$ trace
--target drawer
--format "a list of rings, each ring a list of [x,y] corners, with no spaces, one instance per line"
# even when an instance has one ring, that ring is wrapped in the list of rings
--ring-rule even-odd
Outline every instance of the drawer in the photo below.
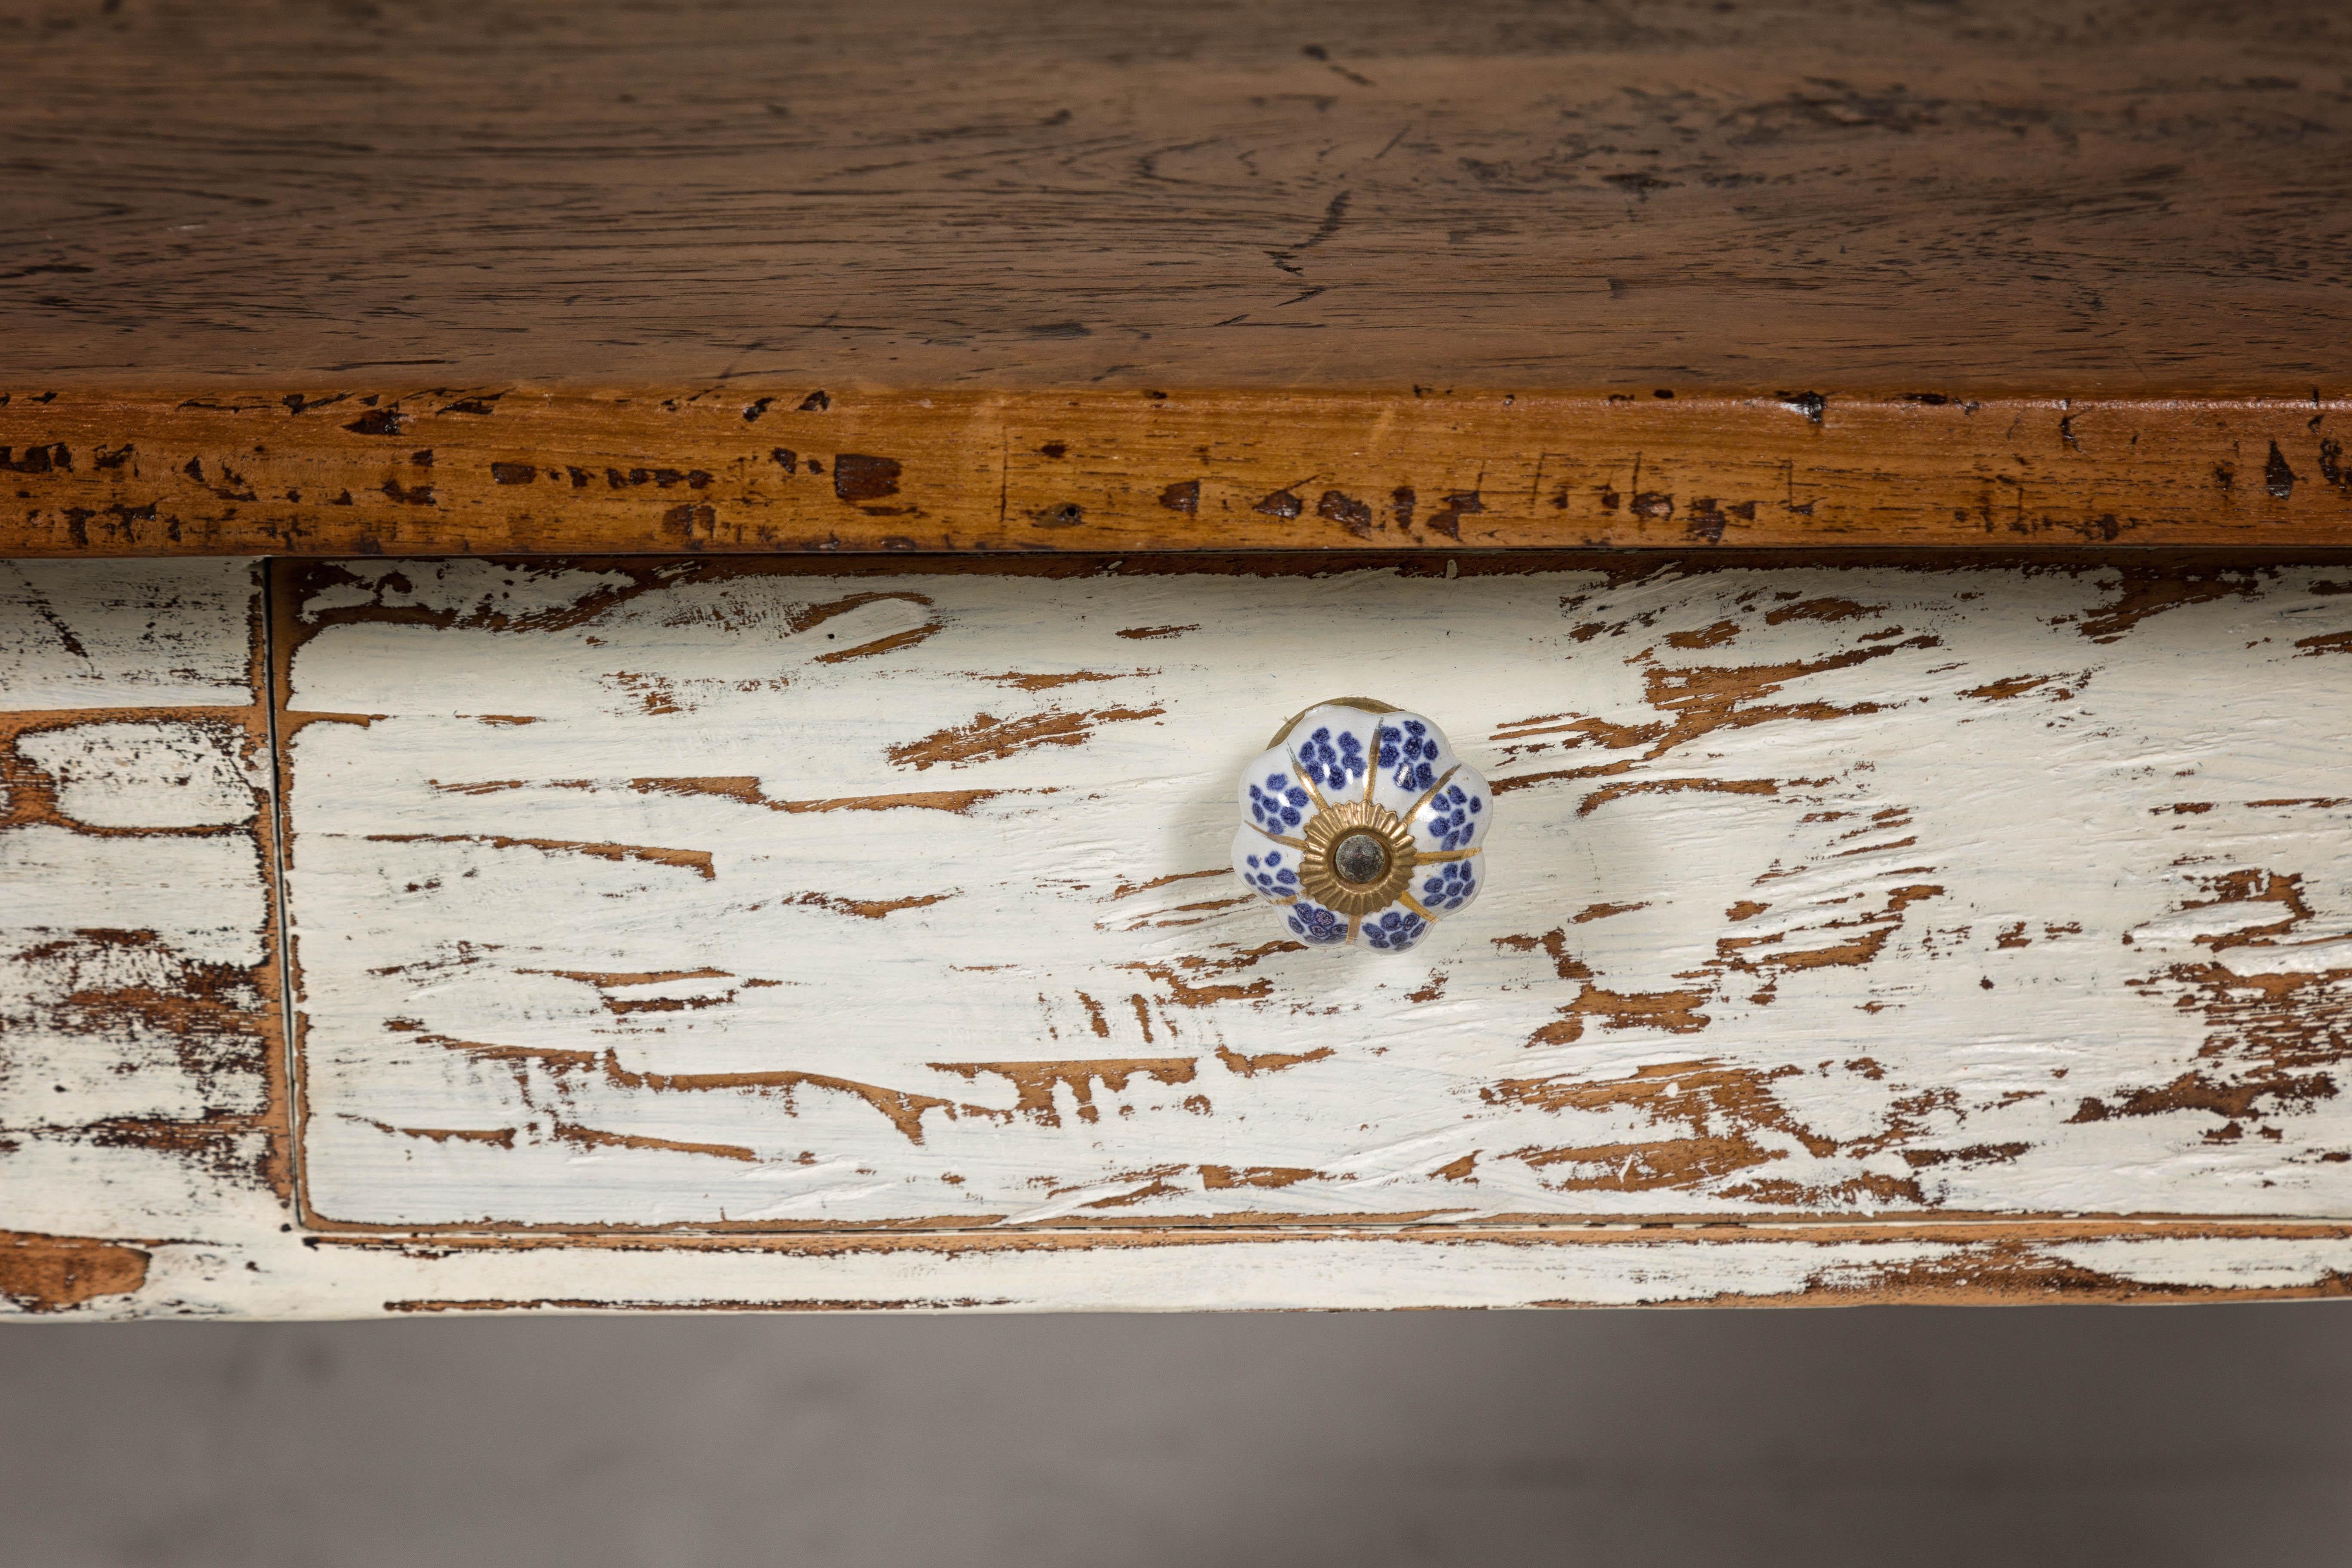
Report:
[[[1841,563],[1614,556],[839,563],[757,559],[27,562],[9,609],[5,1167],[37,1221],[0,1259],[18,1305],[129,1314],[708,1306],[1408,1306],[1620,1301],[2094,1299],[2332,1291],[2352,1247],[2352,1121],[2340,1092],[2352,984],[2352,845],[2339,760],[2352,733],[2352,572],[2336,564],[1888,557]],[[1303,943],[1232,871],[1237,775],[1287,715],[1357,691],[1432,716],[1494,792],[1481,895],[1407,953]]]

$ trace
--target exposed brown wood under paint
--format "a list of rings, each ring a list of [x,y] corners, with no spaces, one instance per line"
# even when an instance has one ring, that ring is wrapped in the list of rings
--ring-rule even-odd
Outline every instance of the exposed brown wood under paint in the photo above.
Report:
[[[1125,1090],[1131,1077],[1140,1076],[1171,1087],[1194,1081],[1196,1063],[1188,1058],[1068,1059],[1037,1061],[940,1062],[933,1065],[976,1083],[983,1073],[1002,1077],[1013,1085],[1017,1098],[1012,1114],[1029,1116],[1046,1127],[1062,1125],[1055,1101],[1056,1089],[1066,1089],[1074,1099],[1079,1121],[1091,1124],[1100,1121],[1100,1111],[1092,1100],[1097,1081],[1111,1091]]]
[[[688,869],[708,880],[715,877],[711,852],[645,846],[493,837],[482,839],[471,836],[374,835],[371,838],[387,842],[484,842],[499,848],[526,847],[551,853],[577,853],[611,860],[631,860],[667,865]]]
[[[144,1287],[152,1257],[149,1251],[118,1241],[0,1231],[0,1293],[23,1310],[37,1313],[60,1311],[99,1297],[133,1293]]]
[[[588,1297],[566,1298],[386,1300],[381,1307],[385,1313],[447,1313],[532,1312],[579,1313],[624,1311],[646,1312],[936,1311],[1017,1307],[1022,1304],[1009,1299],[964,1298],[901,1300],[864,1299],[816,1300],[740,1300],[711,1299],[686,1301],[643,1300],[603,1300]]]
[[[1738,1220],[1718,1215],[1644,1215],[1567,1223],[1502,1215],[1480,1223],[1450,1219],[1382,1230],[1366,1226],[1326,1226],[1318,1222],[1237,1224],[1213,1229],[1129,1220],[1093,1221],[1082,1226],[980,1226],[950,1231],[898,1226],[839,1226],[787,1232],[545,1229],[490,1232],[449,1226],[424,1233],[345,1226],[314,1237],[316,1247],[377,1252],[545,1251],[581,1248],[597,1251],[761,1255],[821,1258],[917,1252],[950,1258],[1000,1253],[1271,1244],[1307,1239],[1325,1230],[1350,1242],[1444,1246],[1476,1242],[1526,1246],[1608,1247],[1666,1242],[1939,1243],[2048,1246],[2196,1237],[2234,1240],[2352,1240],[2352,1221],[2256,1219],[2179,1215],[2088,1218],[2061,1215],[1819,1216],[1782,1215]]]
[[[509,390],[490,405],[400,383],[319,403],[320,393],[66,392],[0,405],[0,448],[41,454],[0,486],[0,555],[1033,552],[1171,551],[1444,552],[1504,550],[2173,547],[2307,548],[2352,543],[2352,401],[2315,391],[2257,399],[1920,398],[1897,393],[1648,396],[1507,390],[842,393],[803,413],[791,397],[747,423],[761,396],[740,386],[587,393]],[[890,504],[874,505],[809,472],[799,453],[895,455]],[[843,660],[887,652],[930,634],[918,626],[830,656]],[[1172,626],[1136,628],[1138,637],[1181,637]]]
[[[960,814],[1001,792],[990,790],[949,790],[814,800],[773,800],[765,795],[756,775],[719,777],[647,777],[629,780],[629,787],[640,792],[690,795],[716,795],[781,812],[879,811],[904,808],[930,809]],[[483,795],[527,787],[525,780],[496,780],[446,783],[436,787],[452,794]],[[595,781],[564,781],[551,787],[596,788]],[[485,722],[517,722],[514,719],[496,720],[483,715]]]
[[[191,826],[94,826],[62,815],[58,805],[59,781],[26,756],[19,748],[24,739],[50,731],[68,731],[86,726],[176,725],[231,737],[248,756],[266,750],[267,739],[242,711],[215,707],[161,707],[0,711],[0,829],[36,822],[92,836],[130,837],[241,834],[251,830],[245,824],[219,824]]]
[[[1826,1248],[1843,1243],[1941,1247],[1936,1256],[1826,1263],[1798,1290],[1667,1299],[1654,1304],[1684,1306],[2046,1305],[2352,1298],[2352,1277],[2334,1273],[2310,1285],[2215,1289],[2145,1282],[2071,1261],[2063,1249],[2094,1243],[2202,1238],[2255,1241],[2339,1239],[2352,1235],[2344,1226],[2172,1220],[2162,1225],[2054,1219],[1982,1225],[1898,1222],[1880,1225],[1633,1224],[1529,1227],[1422,1225],[1384,1234],[1327,1232],[1324,1246],[1446,1247],[1482,1244],[1528,1248],[1605,1248],[1627,1255],[1624,1267],[1636,1268],[1644,1250],[1698,1240],[1721,1248],[1727,1264],[1748,1247],[1794,1244]],[[715,1252],[746,1251],[815,1258],[870,1255],[961,1258],[1055,1251],[1276,1245],[1303,1239],[1300,1230],[1202,1232],[1134,1227],[1079,1234],[1029,1231],[920,1236],[836,1233],[785,1238],[655,1238],[612,1236],[478,1237],[438,1236],[417,1241],[347,1235],[321,1237],[321,1244],[436,1256],[478,1250],[677,1248]],[[710,1310],[805,1310],[809,1308],[935,1310],[952,1303],[931,1300],[815,1303],[744,1300],[677,1303],[587,1298],[386,1301],[386,1311]],[[1573,1308],[1592,1303],[1573,1298],[1527,1302],[1528,1306]],[[1271,1179],[1251,1184],[1277,1184],[1279,1172],[1239,1173]]]

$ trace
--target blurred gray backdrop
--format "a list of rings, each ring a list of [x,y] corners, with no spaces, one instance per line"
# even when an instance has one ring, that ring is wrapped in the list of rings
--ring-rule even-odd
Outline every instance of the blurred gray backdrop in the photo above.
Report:
[[[1399,1314],[1387,1316],[750,1317],[294,1324],[0,1325],[0,1562],[12,1568],[119,1564],[326,1565],[953,1565],[979,1568],[1349,1564],[1979,1565],[2352,1563],[2352,1301],[2208,1307]]]

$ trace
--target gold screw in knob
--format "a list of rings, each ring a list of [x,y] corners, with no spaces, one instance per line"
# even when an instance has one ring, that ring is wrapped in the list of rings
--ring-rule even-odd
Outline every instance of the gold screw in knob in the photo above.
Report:
[[[1368,831],[1357,831],[1347,834],[1333,842],[1329,857],[1331,867],[1341,881],[1352,887],[1376,884],[1386,875],[1391,863],[1391,857],[1385,843],[1376,835]]]
[[[1405,822],[1391,810],[1366,800],[1331,806],[1307,822],[1298,873],[1303,894],[1339,915],[1353,916],[1369,913],[1393,902],[1411,882],[1418,854]]]

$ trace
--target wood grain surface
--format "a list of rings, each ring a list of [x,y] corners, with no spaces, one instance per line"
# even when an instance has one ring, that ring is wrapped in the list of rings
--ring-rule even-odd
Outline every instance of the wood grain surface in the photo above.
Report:
[[[2352,600],[2341,569],[1647,567],[1212,574],[1082,569],[816,575],[723,563],[368,562],[278,569],[276,641],[292,838],[273,858],[268,815],[253,568],[218,562],[30,563],[16,571],[0,650],[11,724],[0,1002],[0,1303],[23,1318],[734,1310],[1030,1310],[2158,1300],[2345,1294],[2347,805],[2330,791],[2351,718],[2334,674]],[[1295,952],[1265,912],[1226,902],[1227,764],[1259,744],[1291,681],[1339,675],[1434,710],[1501,789],[1492,891],[1409,958]],[[300,1077],[279,1073],[270,867],[292,885]]]
[[[1431,5],[1399,0],[1161,6],[1076,0],[533,5],[516,0],[365,5],[11,0],[0,9],[0,155],[8,172],[0,296],[9,378],[26,391],[121,384],[311,391],[403,378],[434,385],[955,387],[1453,387],[2138,395],[2340,393],[2352,323],[2345,271],[2352,184],[2352,22],[2325,0],[2229,5],[1990,0],[1895,7],[1849,0]]]
[[[423,390],[406,382],[250,395],[53,393],[0,399],[0,547],[25,555],[649,552],[758,553],[1375,550],[1977,548],[2217,546],[2243,551],[2352,544],[2352,405],[2338,397],[2144,401],[1794,395],[1738,399],[1654,388],[1640,397],[1461,392],[837,393],[812,384],[566,395],[498,387]]]
[[[1992,0],[1895,8],[1842,1],[1433,6],[1387,0],[1181,10],[1060,0],[830,4],[225,5],[0,2],[0,151],[10,174],[0,246],[0,552],[12,555],[872,551],[2343,543],[2352,510],[2342,374],[2352,342],[2352,24],[2315,0],[2218,10],[2180,0],[2131,10]]]

